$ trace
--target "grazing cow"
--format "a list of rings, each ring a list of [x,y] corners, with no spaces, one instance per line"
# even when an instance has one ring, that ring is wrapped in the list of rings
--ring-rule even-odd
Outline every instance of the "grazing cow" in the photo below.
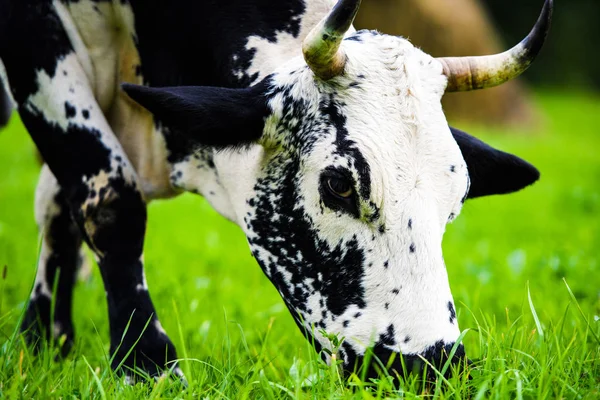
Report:
[[[221,1],[161,0],[0,0],[0,58],[5,65],[4,76],[23,122],[46,163],[36,193],[35,216],[44,237],[34,290],[30,299],[23,327],[30,341],[66,335],[65,353],[72,344],[71,298],[82,240],[95,252],[107,295],[113,366],[138,367],[154,376],[168,370],[180,376],[174,347],[158,320],[145,280],[142,259],[147,201],[189,191],[204,195],[216,210],[243,228],[254,257],[279,292],[299,326],[319,349],[330,345],[320,330],[345,337],[338,355],[347,371],[359,365],[368,347],[384,362],[401,352],[409,370],[423,357],[438,366],[460,335],[441,248],[445,225],[457,216],[466,198],[514,192],[538,180],[538,171],[523,160],[490,147],[475,138],[448,126],[440,101],[445,92],[479,89],[498,85],[523,73],[540,50],[550,24],[553,0],[547,0],[532,33],[518,45],[505,53],[482,57],[432,58],[404,39],[371,31],[355,31],[352,25],[360,0]],[[51,289],[57,285],[54,320],[50,321]],[[403,373],[398,356],[389,369]],[[465,358],[461,344],[451,361]]]

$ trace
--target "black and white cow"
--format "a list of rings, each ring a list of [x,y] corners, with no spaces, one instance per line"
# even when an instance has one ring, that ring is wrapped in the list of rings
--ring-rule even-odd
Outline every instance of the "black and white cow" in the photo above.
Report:
[[[95,252],[106,290],[114,367],[122,361],[156,376],[168,368],[179,376],[175,349],[159,322],[145,282],[142,259],[147,201],[189,191],[202,194],[220,213],[243,228],[255,258],[279,292],[301,329],[321,347],[330,345],[319,329],[346,337],[338,355],[351,371],[370,347],[383,362],[401,352],[409,368],[422,356],[439,365],[460,335],[441,248],[445,225],[457,216],[466,198],[513,192],[538,180],[538,171],[523,160],[490,147],[463,132],[449,128],[439,100],[446,92],[478,89],[497,85],[524,72],[540,49],[550,24],[553,0],[548,0],[532,33],[511,51],[494,56],[436,59],[415,48],[408,40],[371,31],[355,31],[351,25],[361,1],[356,0],[214,1],[172,0],[0,0],[0,74],[6,81],[21,118],[45,162],[36,194],[35,216],[44,237],[37,277],[23,327],[30,341],[66,335],[65,353],[72,343],[71,298],[83,240]],[[51,289],[59,269],[54,320],[50,321]],[[149,324],[130,355],[126,356],[149,320]],[[461,345],[453,361],[465,358]],[[398,357],[390,369],[402,372]]]

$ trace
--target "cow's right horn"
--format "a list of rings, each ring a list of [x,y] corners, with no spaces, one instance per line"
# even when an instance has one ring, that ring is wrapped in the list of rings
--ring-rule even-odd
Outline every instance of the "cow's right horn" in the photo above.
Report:
[[[511,49],[503,53],[493,55],[474,57],[450,57],[438,58],[443,67],[443,72],[448,78],[447,92],[468,91],[493,87],[501,84],[520,75],[529,67],[541,49],[547,36],[551,23],[553,7],[553,0],[546,0],[542,12],[531,33],[517,45]]]
[[[327,17],[322,20],[312,29],[304,40],[303,45],[303,55],[308,65],[317,76],[324,80],[330,79],[342,73],[346,62],[346,56],[339,48],[345,34],[351,26],[358,11],[361,1],[359,0],[339,0]]]

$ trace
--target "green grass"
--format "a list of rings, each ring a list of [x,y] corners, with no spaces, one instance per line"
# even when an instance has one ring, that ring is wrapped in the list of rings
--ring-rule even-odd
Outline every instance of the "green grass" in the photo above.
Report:
[[[537,97],[548,121],[542,130],[509,135],[475,128],[470,131],[493,145],[526,158],[541,169],[542,181],[521,193],[469,201],[457,221],[448,226],[444,241],[444,252],[467,353],[475,362],[468,376],[454,377],[443,384],[425,388],[413,377],[401,382],[397,392],[387,381],[362,382],[354,376],[345,384],[334,370],[322,364],[299,331],[274,288],[253,260],[241,231],[214,212],[200,197],[189,195],[150,204],[145,258],[148,284],[161,321],[177,347],[190,385],[185,391],[177,382],[162,380],[150,385],[127,386],[110,372],[108,357],[108,325],[103,287],[97,268],[77,285],[74,297],[74,317],[77,339],[74,352],[63,362],[53,362],[53,348],[45,348],[37,358],[24,346],[16,328],[34,279],[38,240],[33,214],[33,197],[38,171],[31,141],[16,117],[0,137],[0,268],[6,265],[6,277],[0,280],[0,396],[8,398],[138,398],[143,396],[169,398],[370,398],[432,396],[442,398],[600,398],[600,263],[600,98],[546,93]]]

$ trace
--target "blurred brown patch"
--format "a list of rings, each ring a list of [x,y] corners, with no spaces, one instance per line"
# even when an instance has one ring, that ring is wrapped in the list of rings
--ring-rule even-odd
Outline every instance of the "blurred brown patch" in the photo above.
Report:
[[[375,29],[388,34],[399,35],[407,38],[416,46],[434,56],[453,56],[484,55],[502,52],[517,43],[512,43],[505,46],[500,43],[496,30],[482,5],[476,0],[371,0],[363,2],[355,23],[356,29]],[[447,94],[443,100],[444,109],[449,121],[474,123],[482,125],[531,127],[541,122],[541,115],[535,107],[525,84],[520,80],[515,80],[495,88],[470,92]],[[535,22],[535,15],[531,22],[531,27]]]

